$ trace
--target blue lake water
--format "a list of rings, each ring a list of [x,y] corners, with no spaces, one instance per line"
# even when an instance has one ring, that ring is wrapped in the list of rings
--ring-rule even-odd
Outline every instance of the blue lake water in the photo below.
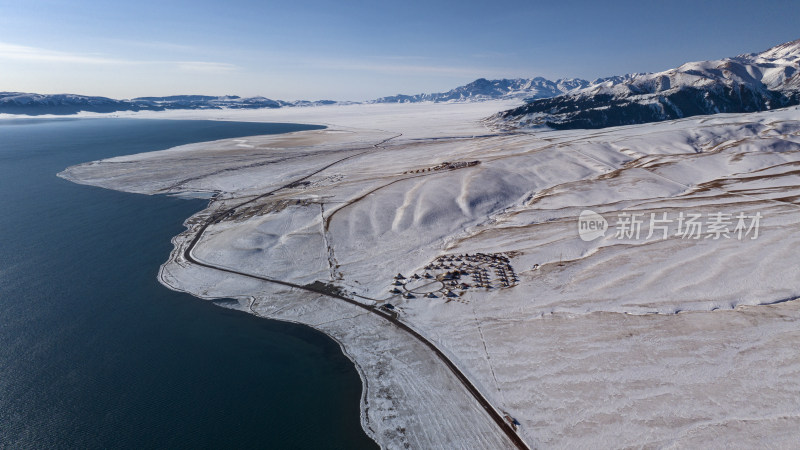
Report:
[[[108,157],[162,149],[193,142],[309,129],[304,125],[121,119],[1,120],[0,125],[0,395],[0,448],[378,448],[359,427],[360,378],[334,341],[307,327],[256,318],[166,288],[157,283],[156,272],[171,250],[170,238],[182,231],[183,220],[206,205],[204,201],[122,193],[74,184],[56,177],[56,173],[74,164]]]

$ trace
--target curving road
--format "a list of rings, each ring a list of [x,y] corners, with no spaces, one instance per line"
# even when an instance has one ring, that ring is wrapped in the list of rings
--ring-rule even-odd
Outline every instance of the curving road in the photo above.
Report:
[[[430,341],[419,333],[401,321],[393,314],[384,311],[375,307],[369,306],[325,288],[320,284],[302,285],[244,272],[199,261],[192,255],[192,251],[196,246],[209,226],[222,220],[232,214],[237,208],[271,195],[276,192],[301,182],[345,160],[370,152],[370,149],[362,152],[337,160],[299,179],[266,193],[217,213],[213,215],[202,224],[192,240],[183,253],[184,258],[188,261],[199,266],[298,289],[338,299],[374,314],[384,319],[410,335],[431,350],[457,378],[514,444],[516,448],[523,450],[529,450],[528,446],[516,432],[499,411],[492,406],[489,402],[454,363],[438,348]],[[385,143],[402,135],[398,134],[373,145],[374,148],[380,148]]]

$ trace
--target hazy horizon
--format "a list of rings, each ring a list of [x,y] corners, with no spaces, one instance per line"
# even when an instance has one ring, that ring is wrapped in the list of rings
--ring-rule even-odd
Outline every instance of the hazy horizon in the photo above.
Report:
[[[110,4],[93,0],[33,0],[23,3],[0,0],[0,91],[80,94],[120,99],[181,94],[259,96],[284,100],[364,100],[399,94],[445,91],[481,78],[594,78],[636,72],[658,72],[690,61],[720,58],[764,50],[774,45],[800,38],[796,28],[800,13],[790,1],[767,2],[778,14],[755,14],[746,2],[674,2],[647,6],[645,15],[639,2],[617,2],[613,5],[579,1],[540,5],[515,1],[492,7],[476,2],[408,2],[400,4],[297,2],[290,4],[238,0],[224,5],[206,0],[169,2],[145,0],[136,4]]]

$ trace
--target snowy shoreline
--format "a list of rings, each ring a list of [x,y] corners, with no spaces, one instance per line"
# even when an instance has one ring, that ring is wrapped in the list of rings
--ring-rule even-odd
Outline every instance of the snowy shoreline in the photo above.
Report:
[[[232,298],[238,301],[238,305],[225,305],[260,317],[306,325],[324,333],[338,343],[346,357],[352,361],[362,381],[361,416],[362,426],[369,436],[385,448],[398,448],[409,444],[413,448],[456,447],[509,448],[513,446],[452,374],[441,368],[441,362],[427,350],[401,331],[382,321],[356,314],[360,321],[348,321],[347,314],[353,315],[352,307],[334,303],[326,309],[320,308],[320,315],[326,318],[324,325],[300,316],[270,314],[253,309],[256,297],[246,290],[240,295],[230,288],[216,292],[200,290],[190,281],[179,280],[171,273],[186,269],[182,254],[185,247],[193,237],[199,217],[206,217],[214,208],[214,198],[206,208],[187,220],[185,232],[173,238],[173,250],[168,261],[161,266],[158,276],[159,281],[170,289],[191,294],[203,299]],[[73,182],[96,185],[129,192],[150,193],[165,193],[193,196],[198,192],[205,196],[212,192],[220,193],[219,189],[206,189],[170,190],[155,192],[152,185],[128,186],[121,188],[112,184],[99,183],[72,176],[68,170],[58,175]],[[367,133],[367,142],[387,136],[386,132],[344,129],[338,127],[334,130],[321,130],[323,137],[310,139],[311,145],[322,145],[343,135],[347,137],[356,133]],[[383,346],[377,351],[369,352],[369,346],[362,343],[359,336],[352,336],[352,330],[366,330],[393,336],[390,349]],[[402,375],[407,380],[431,378],[429,382],[414,382],[421,391],[412,395],[402,392],[409,388],[408,381],[399,384],[385,375],[387,368]],[[439,417],[442,404],[448,404],[452,414],[462,417],[454,420],[438,418],[423,424],[421,419]],[[192,144],[163,152],[192,152],[217,143]],[[137,114],[130,117],[184,118],[179,112],[164,117],[160,114]],[[244,139],[230,139],[223,141],[245,148]],[[209,269],[199,268],[202,273],[199,278],[209,278]],[[309,293],[294,293],[301,303]],[[266,138],[294,136],[303,132],[295,132]],[[271,295],[288,296],[292,293],[278,291]],[[412,369],[413,365],[426,366],[433,369]],[[406,367],[391,367],[399,362]],[[456,432],[455,425],[466,427]],[[229,274],[222,273],[221,278],[230,278]],[[395,411],[406,411],[401,417]],[[342,321],[341,327],[336,326],[337,320]],[[129,161],[126,156],[117,161]],[[435,376],[425,376],[432,370]],[[248,120],[245,118],[235,118],[231,120]],[[345,315],[339,319],[330,319],[337,316]],[[387,359],[384,354],[394,353]],[[441,432],[450,428],[450,433]],[[372,323],[363,324],[365,319]]]
[[[341,301],[193,266],[180,256],[195,227],[212,213],[286,184],[320,167],[329,167],[303,184],[276,193],[210,227],[195,249],[198,259],[303,285],[322,280],[332,282],[351,295],[391,303],[403,321],[435,343],[462,370],[496,408],[519,420],[521,436],[533,447],[669,445],[683,447],[711,438],[741,444],[767,431],[776,447],[796,439],[799,358],[790,351],[797,343],[793,325],[800,321],[800,285],[789,275],[800,263],[793,253],[800,210],[791,200],[800,190],[794,167],[800,163],[800,112],[796,107],[767,113],[707,116],[654,124],[600,130],[492,135],[479,120],[509,104],[489,101],[481,104],[320,107],[294,111],[226,112],[228,119],[327,124],[324,130],[205,143],[71,167],[64,177],[77,182],[139,193],[220,191],[208,208],[187,219],[187,231],[173,239],[174,251],[158,275],[163,284],[203,298],[237,298],[238,308],[263,317],[304,323],[333,337],[354,362],[363,381],[362,425],[381,446],[498,448],[510,446],[493,423],[435,357],[392,327]],[[614,218],[622,213],[676,217],[680,211],[708,216],[720,212],[764,216],[759,240],[614,237]],[[474,254],[506,256],[509,268],[472,268],[469,283],[493,283],[492,290],[476,286],[453,289],[455,298],[407,298],[387,292],[394,273],[421,275],[444,257],[448,268]],[[591,242],[577,238],[577,217],[587,208],[611,221],[609,233]],[[400,134],[381,149],[372,146]],[[673,220],[664,234],[678,231]]]

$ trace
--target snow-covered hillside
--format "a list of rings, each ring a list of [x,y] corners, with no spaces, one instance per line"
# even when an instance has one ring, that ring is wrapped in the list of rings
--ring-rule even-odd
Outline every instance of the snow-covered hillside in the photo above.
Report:
[[[385,448],[509,448],[508,443],[449,373],[418,342],[349,303],[279,284],[261,282],[246,273],[303,286],[327,282],[363,304],[387,309],[442,350],[497,410],[519,421],[519,434],[534,448],[795,448],[800,435],[800,358],[797,351],[800,319],[799,243],[800,108],[746,114],[726,114],[599,130],[564,130],[541,133],[486,133],[478,119],[502,106],[483,103],[396,104],[214,112],[214,118],[275,120],[290,111],[292,121],[329,124],[328,129],[198,144],[73,166],[60,175],[73,181],[140,193],[219,192],[207,209],[187,220],[187,231],[174,239],[175,250],[161,272],[162,283],[202,297],[238,298],[240,309],[260,316],[309,324],[340,341],[366,381],[362,419],[366,431]],[[580,218],[587,209],[609,224],[593,241],[582,238]],[[236,272],[215,271],[185,259],[185,251],[204,221],[224,211],[225,217],[207,227],[191,252],[198,262]],[[748,228],[739,229],[740,214]]]
[[[491,120],[500,127],[533,126],[546,126],[558,129],[593,128],[651,122],[724,112],[751,112],[775,109],[800,103],[800,40],[776,46],[761,53],[747,54],[720,60],[693,62],[663,72],[630,76],[625,79],[610,79],[579,90],[546,99],[535,100],[524,106],[498,114]]]

